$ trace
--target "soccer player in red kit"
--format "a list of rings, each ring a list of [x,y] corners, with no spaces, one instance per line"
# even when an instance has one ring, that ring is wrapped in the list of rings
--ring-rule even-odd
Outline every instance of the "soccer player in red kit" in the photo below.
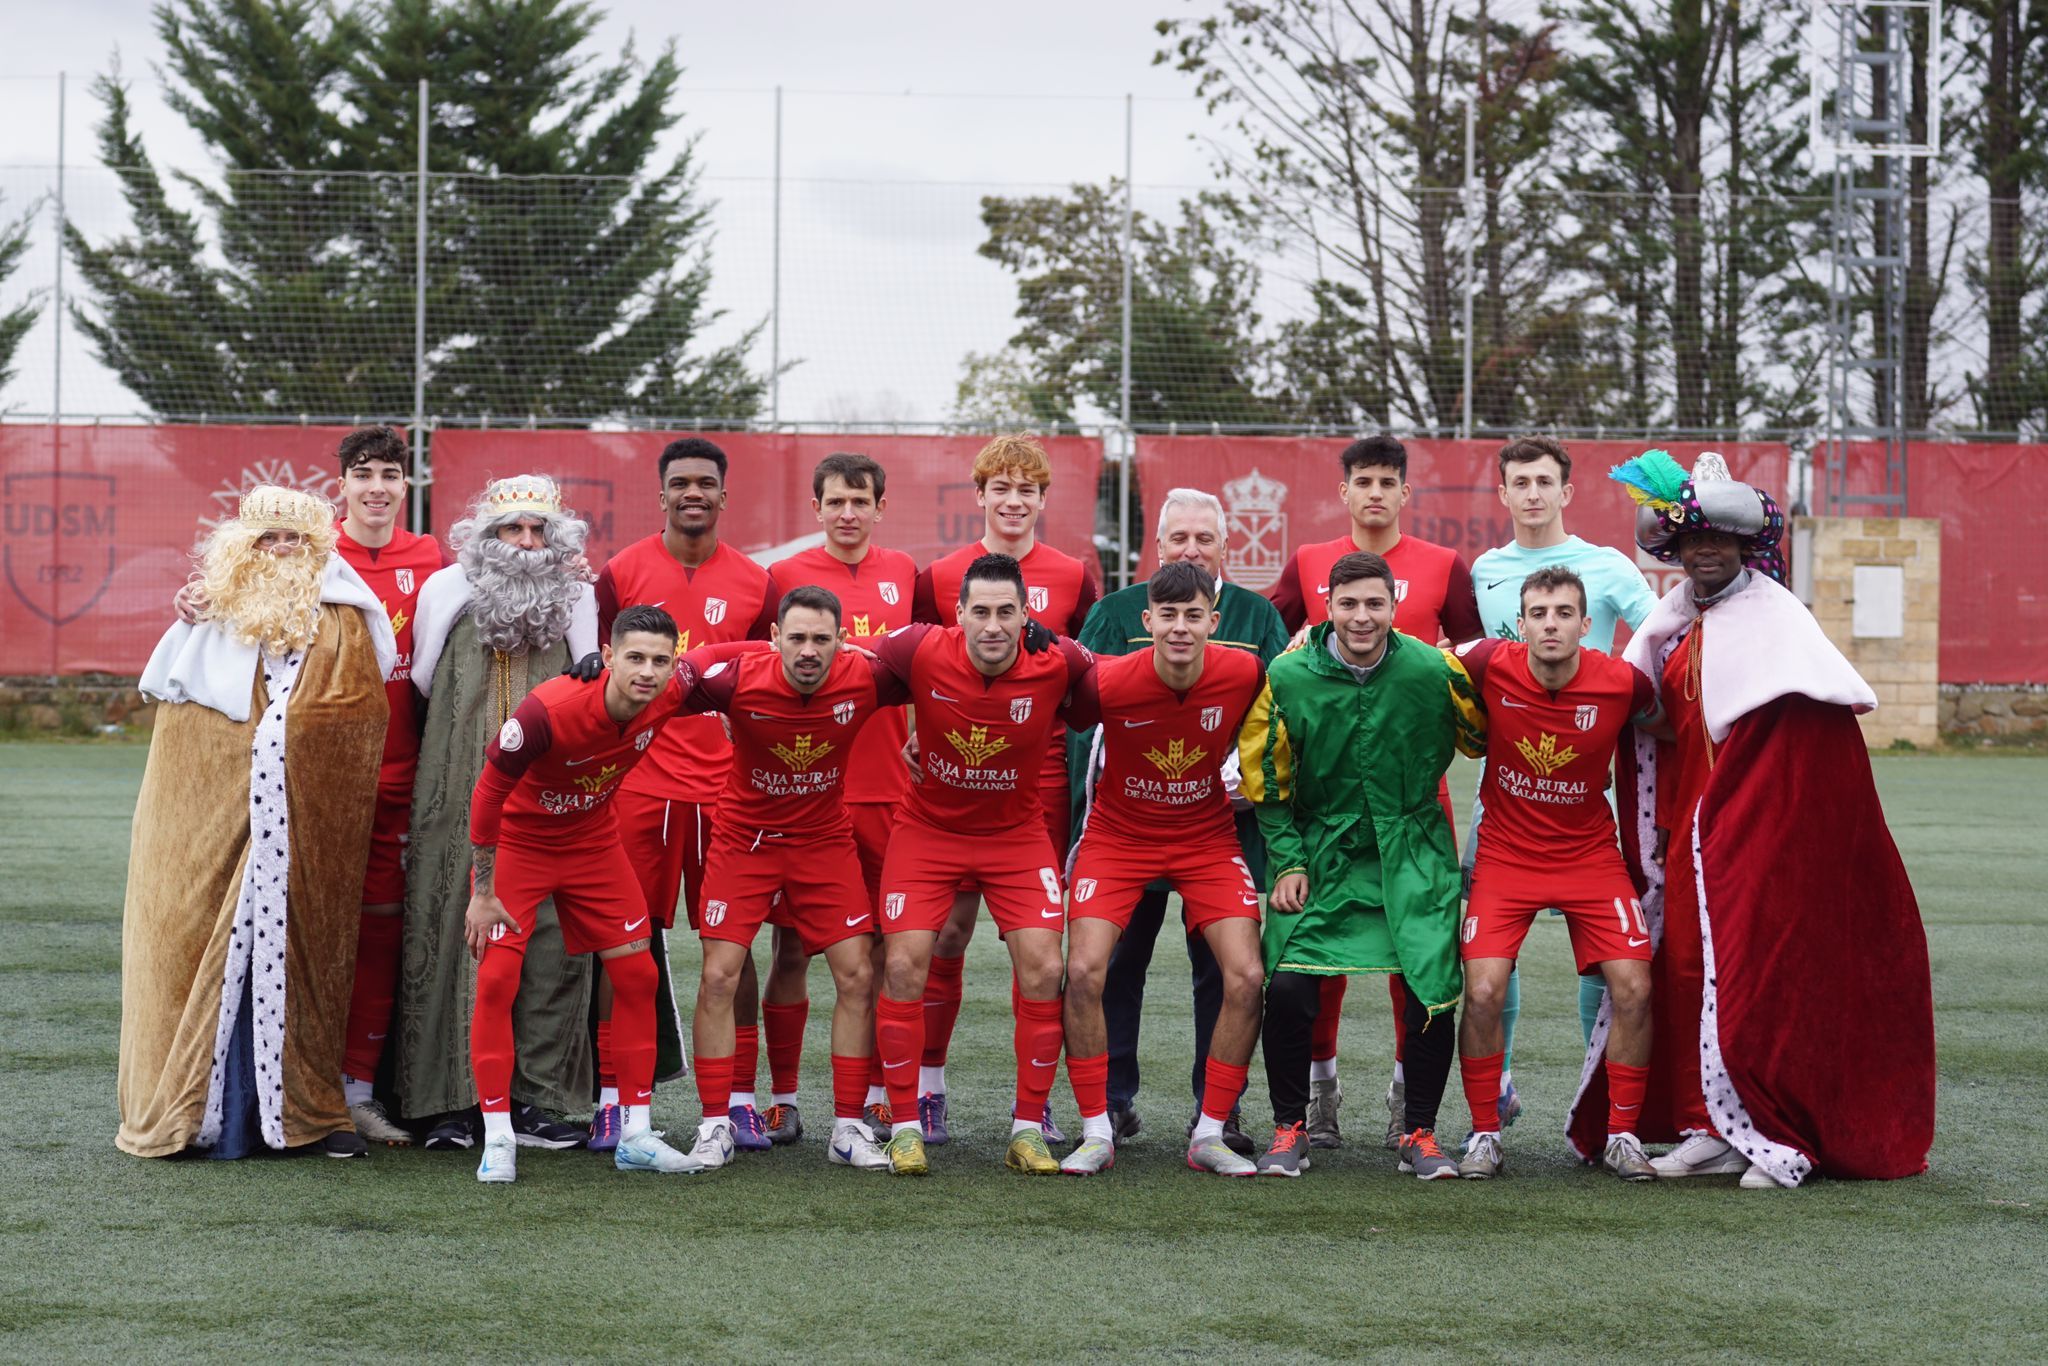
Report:
[[[994,437],[977,455],[972,472],[985,519],[983,539],[934,561],[917,580],[916,621],[950,625],[965,570],[983,554],[1003,554],[1017,561],[1024,578],[1027,614],[1061,636],[1077,637],[1099,593],[1093,574],[1082,561],[1039,542],[1036,534],[1053,474],[1043,446],[1025,434]],[[976,922],[976,897],[962,894],[937,942],[925,991],[926,1037],[920,1088],[920,1115],[929,1143],[948,1142],[945,1060],[962,1001],[964,954]],[[1069,846],[1071,813],[1063,727],[1054,727],[1041,768],[1041,793],[1046,830],[1056,852],[1063,858]],[[1061,1141],[1048,1112],[1042,1117],[1050,1141]]]
[[[709,440],[692,437],[670,442],[657,463],[663,529],[616,552],[601,572],[595,587],[601,639],[619,610],[636,605],[658,605],[678,623],[680,654],[708,644],[767,639],[775,608],[768,572],[719,538],[719,522],[727,501],[725,452]],[[618,797],[621,836],[660,936],[673,927],[679,895],[694,930],[701,896],[702,861],[712,832],[713,811],[731,763],[731,746],[717,717],[683,717],[663,730],[646,762],[631,772]],[[758,988],[749,958],[736,1004],[745,1037],[740,1070],[746,1083],[734,1096],[736,1143],[744,1149],[765,1149],[770,1144],[752,1093]],[[597,1058],[601,1093],[590,1146],[601,1150],[616,1139],[618,1118],[609,1057],[608,1006],[600,984]]]
[[[1400,518],[1410,494],[1405,446],[1393,436],[1379,435],[1352,442],[1339,456],[1345,480],[1340,489],[1352,524],[1348,535],[1298,548],[1269,595],[1288,629],[1296,633],[1328,619],[1329,570],[1340,556],[1362,551],[1379,555],[1395,573],[1395,629],[1430,644],[1467,642],[1484,634],[1469,569],[1453,549],[1401,533]],[[1338,1030],[1349,976],[1335,975],[1323,978],[1321,1003],[1311,1042],[1311,1097],[1306,1126],[1312,1148],[1334,1148],[1342,1145],[1336,1114],[1343,1098],[1336,1068]],[[1398,973],[1387,978],[1394,1019],[1395,1069],[1387,1095],[1389,1119],[1383,1146],[1395,1149],[1401,1136],[1405,1106],[1401,1051],[1404,985]],[[1447,822],[1452,820],[1447,782],[1439,787]]]
[[[911,626],[884,638],[878,649],[882,665],[906,683],[914,708],[920,766],[889,846],[884,872],[881,926],[886,939],[885,981],[877,1009],[877,1034],[893,1119],[888,1151],[893,1172],[910,1175],[927,1171],[924,1137],[915,1113],[927,1016],[922,1001],[934,944],[962,884],[983,895],[1010,951],[1015,979],[1017,1087],[1007,1165],[1031,1174],[1058,1172],[1041,1125],[1061,1050],[1061,936],[1065,921],[1057,855],[1047,835],[1038,788],[1039,759],[1067,698],[1093,668],[1093,656],[1068,639],[1043,649],[1042,628],[1027,622],[1023,574],[1008,556],[988,555],[973,562],[960,584],[955,627]]]
[[[394,1122],[372,1092],[392,1018],[402,944],[405,879],[403,864],[419,749],[421,719],[410,673],[417,598],[427,579],[450,562],[435,538],[403,529],[403,517],[413,460],[404,434],[379,424],[350,431],[339,444],[337,458],[344,515],[338,525],[336,553],[361,576],[383,606],[395,635],[397,663],[386,685],[389,716],[363,891],[354,975],[343,1056],[343,1090],[357,1134],[367,1141],[408,1146],[413,1136]],[[181,619],[195,621],[200,600],[190,584],[174,600]]]
[[[1077,729],[1101,724],[1102,762],[1071,867],[1065,1027],[1068,1068],[1082,1118],[1082,1139],[1060,1170],[1082,1176],[1114,1165],[1114,1132],[1107,1108],[1108,1042],[1101,995],[1110,958],[1147,884],[1163,877],[1180,894],[1187,933],[1206,939],[1223,974],[1223,997],[1207,1059],[1203,1099],[1187,1153],[1189,1167],[1234,1176],[1254,1176],[1255,1165],[1226,1146],[1222,1127],[1237,1105],[1261,1019],[1264,971],[1259,932],[1259,892],[1245,861],[1222,772],[1240,723],[1261,690],[1265,670],[1257,655],[1208,642],[1220,619],[1215,607],[1216,581],[1200,566],[1180,560],[1161,567],[1149,581],[1143,620],[1153,648],[1099,663],[1077,688],[1067,714]]]
[[[676,661],[677,627],[663,610],[642,605],[617,614],[602,652],[607,669],[593,682],[566,676],[546,681],[526,697],[490,745],[472,800],[473,894],[464,925],[469,948],[479,961],[471,1036],[472,1065],[486,1133],[477,1180],[502,1184],[516,1179],[516,1143],[508,1104],[515,1054],[511,1013],[538,904],[552,895],[568,953],[596,953],[613,988],[612,1047],[624,1104],[614,1163],[619,1171],[698,1172],[703,1165],[661,1141],[649,1126],[655,1052],[654,998],[660,976],[651,952],[650,914],[621,840],[612,798],[681,704],[695,675]]]
[[[1581,646],[1590,625],[1584,581],[1563,566],[1548,566],[1526,577],[1521,590],[1520,642],[1486,637],[1457,652],[1488,715],[1487,766],[1472,890],[1461,934],[1465,976],[1459,1062],[1473,1127],[1459,1171],[1467,1179],[1490,1179],[1502,1170],[1500,1083],[1504,1043],[1501,1009],[1516,957],[1535,915],[1552,906],[1564,910],[1580,974],[1598,969],[1605,977],[1613,1011],[1607,1054],[1610,1102],[1605,1166],[1626,1180],[1650,1180],[1656,1176],[1634,1132],[1647,1076],[1651,1046],[1649,929],[1627,873],[1605,792],[1619,739],[1626,726],[1657,724],[1656,694],[1650,680],[1631,664]]]
[[[819,463],[813,474],[813,509],[825,536],[824,544],[774,564],[769,571],[778,593],[810,585],[828,590],[839,602],[849,640],[864,647],[908,621],[918,571],[910,555],[874,544],[874,530],[886,511],[886,474],[880,464],[864,454],[834,453]],[[877,712],[855,738],[846,776],[845,802],[870,902],[878,898],[882,866],[896,808],[910,782],[901,754],[907,738],[907,721],[901,709],[890,707]],[[779,945],[761,1001],[762,1027],[771,1074],[772,1104],[764,1116],[765,1127],[774,1142],[792,1142],[802,1133],[796,1098],[804,1029],[809,1007],[803,956],[792,973]],[[881,1103],[879,1070],[871,1070],[867,1102]]]
[[[735,754],[707,857],[700,923],[704,959],[695,1017],[696,1075],[705,1118],[691,1156],[707,1166],[722,1165],[732,1150],[729,1096],[735,1038],[732,1005],[743,960],[774,907],[808,955],[823,953],[833,975],[836,997],[832,1026],[834,1120],[829,1160],[867,1170],[889,1166],[862,1114],[871,1063],[876,903],[861,874],[845,792],[851,767],[859,762],[858,735],[882,707],[901,704],[904,689],[869,656],[840,650],[842,611],[837,598],[819,587],[799,587],[782,596],[771,648],[701,669],[684,707],[722,712],[732,727]]]

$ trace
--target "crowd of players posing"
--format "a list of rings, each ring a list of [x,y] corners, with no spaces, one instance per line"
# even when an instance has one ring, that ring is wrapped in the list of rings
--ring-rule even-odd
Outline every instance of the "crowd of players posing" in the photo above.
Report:
[[[1610,994],[1608,1169],[1632,1181],[1658,1174],[1631,1131],[1649,1062],[1649,936],[1625,872],[1604,790],[1623,728],[1660,724],[1650,680],[1597,650],[1648,612],[1654,597],[1628,557],[1565,534],[1571,458],[1555,441],[1524,437],[1500,452],[1501,490],[1517,539],[1466,568],[1452,550],[1401,533],[1407,453],[1391,436],[1356,441],[1341,456],[1348,535],[1297,551],[1269,600],[1227,581],[1225,514],[1212,494],[1174,489],[1159,510],[1157,574],[1102,601],[1084,564],[1036,540],[1052,469],[1030,438],[998,437],[972,471],[987,534],[924,569],[871,539],[886,510],[885,471],[865,455],[831,455],[813,475],[823,545],[764,569],[719,539],[728,460],[703,438],[671,442],[657,465],[663,529],[619,551],[596,578],[600,655],[528,694],[491,743],[470,809],[475,876],[465,935],[478,963],[470,1054],[481,1112],[481,1181],[513,1181],[521,1142],[562,1146],[561,1125],[513,1113],[513,1004],[534,919],[550,897],[568,952],[596,954],[609,992],[597,1031],[599,1102],[586,1142],[626,1170],[697,1173],[801,1135],[796,1099],[809,957],[824,954],[833,978],[831,1162],[919,1175],[949,1133],[944,1060],[961,999],[963,950],[985,900],[1013,962],[1016,1085],[1006,1165],[1023,1173],[1099,1173],[1136,1129],[1136,1006],[1170,886],[1181,898],[1195,980],[1197,1112],[1187,1131],[1189,1167],[1225,1175],[1299,1175],[1313,1147],[1337,1146],[1336,1030],[1348,971],[1389,971],[1398,1046],[1386,1137],[1404,1171],[1425,1179],[1498,1175],[1501,1130],[1521,1108],[1510,1073],[1517,950],[1537,912],[1564,911],[1581,973],[1583,1019]],[[344,449],[342,552],[381,596],[406,648],[407,594],[440,563],[437,545],[398,529],[408,457],[393,437]],[[704,1118],[686,1151],[652,1130],[659,968],[649,948],[681,904],[703,944],[692,1062]],[[1453,824],[1442,776],[1454,747],[1488,759],[1464,919],[1399,914],[1398,824],[1449,845]],[[412,708],[394,705],[365,912],[400,901]],[[373,1141],[410,1141],[372,1099],[382,963],[366,948],[350,1023],[347,1090],[358,1132]],[[1374,917],[1382,959],[1350,963],[1297,954],[1314,906],[1341,940],[1349,917]],[[1401,764],[1423,785],[1426,813],[1372,811],[1346,762]],[[1237,1123],[1252,1051],[1262,1036],[1276,1132],[1261,1154]],[[1456,1042],[1473,1122],[1459,1161],[1434,1136]],[[1079,1144],[1061,1159],[1048,1100],[1063,1051],[1082,1122]],[[1463,996],[1409,989],[1408,955],[1463,964]],[[765,922],[775,928],[772,972],[757,986],[750,948]],[[773,1103],[757,1104],[758,1017],[766,1023]],[[1332,864],[1365,825],[1364,857]]]

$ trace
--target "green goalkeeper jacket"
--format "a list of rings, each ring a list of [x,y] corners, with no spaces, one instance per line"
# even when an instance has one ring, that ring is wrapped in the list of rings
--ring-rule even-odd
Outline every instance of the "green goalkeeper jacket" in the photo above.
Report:
[[[1240,733],[1241,790],[1257,810],[1274,882],[1289,871],[1307,874],[1308,902],[1296,915],[1267,909],[1263,939],[1267,970],[1327,974],[1399,972],[1432,1015],[1457,1004],[1463,986],[1457,946],[1461,889],[1457,850],[1437,793],[1455,751],[1483,754],[1486,721],[1470,679],[1454,655],[1395,631],[1381,662],[1363,682],[1329,652],[1330,623],[1316,625],[1304,646],[1276,659]]]

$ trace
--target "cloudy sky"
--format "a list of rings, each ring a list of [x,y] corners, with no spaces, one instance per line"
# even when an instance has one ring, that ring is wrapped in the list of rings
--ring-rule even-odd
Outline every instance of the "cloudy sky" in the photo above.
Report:
[[[1159,16],[1201,9],[1175,0],[1044,0],[1032,5],[761,3],[741,7],[612,0],[595,48],[613,54],[631,37],[645,53],[673,39],[687,69],[678,138],[698,133],[705,192],[717,200],[716,294],[734,329],[768,317],[772,296],[774,86],[784,86],[782,356],[802,361],[783,383],[785,419],[942,419],[962,354],[1001,345],[1015,298],[1007,275],[976,255],[980,195],[1045,189],[1122,174],[1125,93],[1136,95],[1134,143],[1141,206],[1166,205],[1209,179],[1201,137],[1215,128],[1180,76],[1151,64]],[[66,200],[69,214],[96,238],[120,231],[120,196],[93,156],[90,80],[120,54],[152,156],[162,166],[207,171],[206,151],[163,105],[153,66],[161,55],[147,5],[130,0],[70,0],[66,4],[10,5],[7,58],[0,66],[0,211],[12,216],[51,191],[57,153],[56,72],[70,72]],[[64,338],[65,412],[119,414],[136,406],[72,334]],[[50,410],[52,356],[48,309],[0,402],[15,414]],[[32,259],[0,292],[0,302],[49,287],[56,267],[46,207]]]

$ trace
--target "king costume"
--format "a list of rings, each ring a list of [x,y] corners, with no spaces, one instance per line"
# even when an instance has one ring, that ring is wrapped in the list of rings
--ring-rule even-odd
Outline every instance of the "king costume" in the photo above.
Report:
[[[210,567],[271,553],[257,542],[265,531],[303,537],[296,555],[319,557],[317,603],[263,649],[230,617],[172,626],[153,651],[139,686],[160,705],[134,821],[123,922],[118,1147],[137,1156],[170,1156],[198,1148],[223,1158],[311,1144],[353,1131],[340,1081],[363,880],[388,713],[384,684],[398,657],[390,623],[374,593],[335,553],[332,509],[309,494],[262,485],[244,496],[237,521],[215,531],[203,563]]]

